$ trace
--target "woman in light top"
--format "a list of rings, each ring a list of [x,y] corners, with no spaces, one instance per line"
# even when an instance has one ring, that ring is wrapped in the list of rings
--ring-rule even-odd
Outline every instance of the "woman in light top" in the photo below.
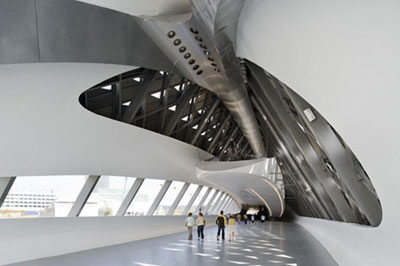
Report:
[[[185,225],[188,229],[188,240],[192,240],[192,231],[193,227],[195,224],[195,222],[192,216],[192,213],[190,212],[189,211],[188,216],[185,221]]]
[[[202,241],[204,238],[204,229],[206,222],[202,213],[203,212],[199,212],[196,222],[197,227],[198,239],[199,241],[201,236]]]
[[[234,241],[235,235],[235,226],[236,222],[232,214],[231,215],[230,213],[228,222],[229,228],[228,227],[229,233],[229,241]]]

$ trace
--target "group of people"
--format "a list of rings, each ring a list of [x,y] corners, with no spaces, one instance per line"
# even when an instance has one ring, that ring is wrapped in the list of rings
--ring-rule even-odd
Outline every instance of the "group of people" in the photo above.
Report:
[[[236,221],[233,215],[229,214],[226,218],[222,210],[217,217],[215,221],[218,227],[217,235],[217,239],[219,242],[221,236],[223,241],[225,238],[225,229],[227,222],[228,217],[228,227],[229,241],[235,241],[235,227]],[[198,240],[204,239],[204,228],[206,224],[205,218],[200,211],[198,215],[196,221],[195,221],[191,212],[190,212],[187,217],[185,221],[185,225],[188,229],[188,239],[192,241],[193,235],[193,227],[197,225],[197,230]]]
[[[248,216],[245,213],[243,216],[243,220],[245,224],[247,224],[249,220]],[[260,217],[260,220],[263,224],[266,220],[266,217],[263,213]],[[240,213],[239,215],[238,213],[237,218],[239,225],[242,219],[242,217]],[[253,224],[255,221],[255,215],[251,215],[250,218],[250,220]]]

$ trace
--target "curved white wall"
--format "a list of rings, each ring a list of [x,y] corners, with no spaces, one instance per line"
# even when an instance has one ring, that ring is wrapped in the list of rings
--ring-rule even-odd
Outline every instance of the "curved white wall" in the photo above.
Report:
[[[308,0],[302,1],[288,0],[282,1],[247,1],[241,15],[237,38],[237,54],[258,64],[296,91],[308,101],[330,122],[352,149],[370,176],[383,206],[383,222],[378,228],[366,228],[361,226],[315,220],[302,219],[302,223],[318,237],[341,265],[386,265],[398,263],[397,252],[400,229],[398,225],[400,218],[398,203],[400,202],[398,170],[398,164],[400,156],[400,124],[399,116],[400,81],[399,77],[400,61],[400,36],[399,32],[400,18],[400,2],[388,0],[382,1],[366,0],[346,1]]]
[[[77,64],[71,63],[49,64],[41,64],[0,65],[0,123],[2,130],[0,141],[0,176],[97,174],[127,176],[176,180],[207,185],[196,177],[195,164],[201,160],[212,156],[195,147],[177,140],[140,128],[97,115],[83,108],[78,101],[78,97],[83,91],[108,78],[131,69],[133,67],[101,64]]]
[[[269,216],[278,217],[282,216],[285,208],[284,203],[283,191],[277,181],[270,179],[269,175],[271,174],[268,169],[268,166],[273,163],[273,159],[263,158],[265,159],[260,159],[241,161],[229,161],[224,162],[212,161],[203,161],[198,163],[196,167],[197,175],[200,179],[208,181],[216,185],[228,190],[237,197],[239,202],[242,201],[251,206],[265,206],[269,211]]]

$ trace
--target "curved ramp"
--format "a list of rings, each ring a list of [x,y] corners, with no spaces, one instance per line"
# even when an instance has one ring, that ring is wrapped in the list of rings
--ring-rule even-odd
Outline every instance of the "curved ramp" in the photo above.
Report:
[[[273,159],[259,159],[257,160],[251,160],[231,162],[225,162],[205,161],[199,162],[196,166],[197,175],[199,179],[212,183],[229,191],[243,202],[248,205],[258,206],[263,205],[268,209],[270,217],[281,217],[284,211],[284,202],[283,189],[280,185],[279,181],[271,179],[268,165],[272,162]]]

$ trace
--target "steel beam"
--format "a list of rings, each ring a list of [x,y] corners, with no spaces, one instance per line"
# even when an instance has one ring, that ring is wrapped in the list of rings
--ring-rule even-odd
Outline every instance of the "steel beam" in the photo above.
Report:
[[[213,188],[209,187],[206,192],[202,199],[200,201],[198,205],[194,211],[194,214],[197,214],[199,212],[205,201],[209,195],[212,189]]]
[[[99,175],[90,175],[86,180],[86,181],[77,198],[70,211],[68,215],[68,217],[74,217],[79,216],[87,201],[101,176]]]
[[[144,180],[143,178],[136,178],[135,182],[134,183],[131,187],[120,206],[116,214],[116,216],[124,216],[130,205],[132,201],[136,195],[140,188]]]
[[[235,130],[234,128],[232,132],[228,137],[228,138],[225,143],[221,151],[219,152],[218,157],[222,156],[224,151],[225,151],[230,143],[232,138],[236,135],[239,130],[239,127],[237,126],[236,125]]]
[[[188,213],[194,202],[198,196],[200,192],[203,187],[203,186],[199,185],[192,197],[185,208],[183,212],[183,215],[186,215]]]
[[[174,212],[178,206],[179,203],[183,197],[188,188],[190,184],[191,183],[185,183],[177,196],[169,210],[167,215],[173,215]]]
[[[163,104],[163,110],[161,123],[160,128],[160,132],[161,132],[165,125],[166,118],[168,107],[168,99],[169,91],[172,75],[172,74],[168,73],[170,74],[163,74],[168,76],[165,77],[164,75],[163,84],[163,89],[164,93],[162,94]]]
[[[166,181],[165,181],[161,189],[156,197],[153,202],[146,215],[149,216],[153,215],[158,206],[168,190],[172,182],[173,181],[168,180]]]
[[[137,88],[137,90],[135,94],[131,100],[131,102],[127,109],[125,111],[122,117],[122,121],[126,122],[127,123],[131,123],[133,122],[136,115],[141,107],[141,105],[146,98],[147,96],[148,91],[152,84],[154,80],[156,75],[159,72],[152,70],[147,70],[143,77],[141,85]]]
[[[219,191],[220,190],[215,190],[212,196],[211,197],[211,198],[206,207],[203,211],[203,213],[205,216],[208,212],[208,210],[209,210],[217,195]]]
[[[302,154],[301,148],[290,134],[291,129],[297,130],[296,136],[300,138],[305,138],[304,134],[298,126],[289,129],[285,123],[291,121],[291,118],[285,118],[279,119],[278,115],[285,115],[287,111],[280,102],[282,101],[277,94],[272,94],[267,97],[265,95],[265,91],[260,84],[266,85],[270,83],[265,76],[265,72],[255,68],[250,70],[255,70],[259,73],[259,78],[263,77],[263,81],[251,80],[251,86],[257,98],[251,96],[254,105],[264,117],[264,121],[267,123],[274,140],[276,142],[277,156],[282,160],[287,163],[287,166],[291,168],[290,172],[297,173],[295,179],[303,181],[302,183],[309,188],[306,194],[311,206],[317,208],[320,216],[326,219],[331,219],[340,220],[336,209],[320,182],[310,166],[304,167],[307,162],[305,156],[301,162],[299,162],[298,155]],[[304,150],[311,152],[313,148],[309,147]],[[267,89],[273,92],[275,89],[270,87]],[[271,107],[269,108],[265,105],[274,106],[277,110]],[[329,181],[329,178],[324,182]],[[302,190],[304,191],[304,186]]]
[[[12,186],[16,179],[16,177],[14,176],[12,177],[4,177],[0,178],[0,207],[1,207],[5,200]]]
[[[214,136],[212,141],[209,146],[207,150],[207,152],[211,152],[212,148],[214,147],[218,140],[223,130],[232,117],[232,116],[229,112],[229,114],[225,119],[223,123],[221,125],[217,132]]]
[[[189,101],[194,95],[198,89],[198,85],[192,83],[189,87],[185,88],[180,98],[179,102],[175,111],[171,119],[170,119],[163,132],[165,135],[170,136],[172,133],[174,129],[182,117],[183,114],[186,108]]]
[[[208,121],[215,110],[218,106],[220,102],[217,98],[213,104],[209,110],[208,110],[203,119],[199,124],[198,128],[190,143],[190,144],[194,145],[202,132]]]
[[[111,85],[112,87],[112,91],[111,89],[112,95],[112,117],[117,120],[121,120],[122,109],[121,90],[121,75],[118,83],[115,83]]]

